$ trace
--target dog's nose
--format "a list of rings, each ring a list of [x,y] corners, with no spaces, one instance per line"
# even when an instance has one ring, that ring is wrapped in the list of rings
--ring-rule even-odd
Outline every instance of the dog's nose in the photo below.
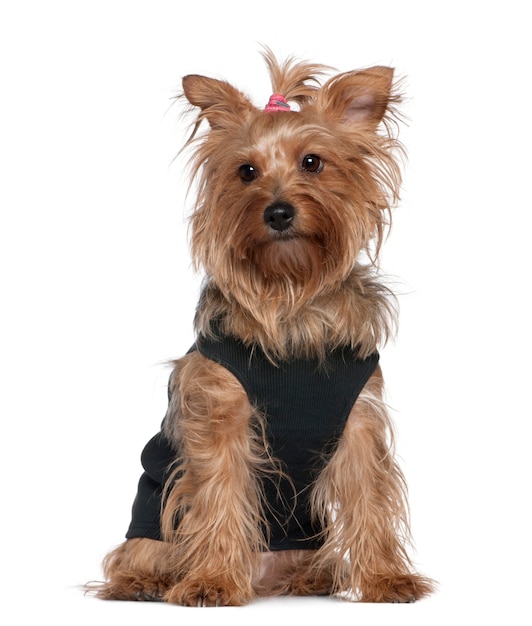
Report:
[[[266,224],[276,231],[283,231],[290,227],[296,211],[292,205],[284,202],[270,204],[264,211],[264,220]]]

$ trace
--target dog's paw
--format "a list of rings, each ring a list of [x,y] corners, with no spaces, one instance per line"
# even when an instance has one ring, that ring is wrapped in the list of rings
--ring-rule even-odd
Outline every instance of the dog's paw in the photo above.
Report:
[[[133,599],[137,601],[156,602],[163,602],[163,599],[161,595],[156,589],[151,592],[141,591],[136,592]]]
[[[434,583],[429,579],[416,574],[408,574],[404,575],[391,577],[378,577],[370,581],[366,581],[362,590],[362,601],[368,602],[411,603],[428,595],[434,590]]]
[[[169,603],[178,604],[184,606],[205,607],[228,606],[239,606],[247,603],[250,598],[250,593],[235,586],[234,583],[229,584],[225,581],[215,580],[211,581],[205,580],[184,580],[168,590],[165,595],[164,600]]]
[[[146,577],[122,576],[114,580],[102,583],[96,583],[85,586],[85,592],[92,594],[101,599],[108,600],[141,601],[162,602],[164,594],[171,585],[171,581],[165,581]]]

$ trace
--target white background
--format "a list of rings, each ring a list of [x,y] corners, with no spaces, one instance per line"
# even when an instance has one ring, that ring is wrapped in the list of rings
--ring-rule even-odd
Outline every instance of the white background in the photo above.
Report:
[[[246,623],[261,616],[279,622],[399,624],[498,623],[530,624],[530,348],[530,29],[524,1],[470,1],[289,2],[35,1],[2,2],[0,13],[0,97],[1,425],[2,613],[11,614],[6,623],[67,622],[71,624]],[[107,603],[84,597],[75,586],[100,577],[100,558],[123,539],[140,471],[140,450],[158,429],[166,406],[167,359],[182,355],[192,341],[192,321],[199,283],[190,266],[186,235],[183,162],[175,158],[187,127],[172,99],[186,73],[204,73],[229,80],[263,106],[271,91],[259,49],[263,41],[281,57],[292,54],[344,70],[376,64],[390,64],[407,77],[405,112],[411,121],[401,135],[410,155],[400,207],[383,258],[383,269],[400,280],[401,324],[398,339],[381,352],[399,436],[398,448],[408,478],[418,567],[441,583],[438,594],[414,605],[354,605],[328,599],[288,599],[261,601],[244,608],[203,611],[143,603]]]

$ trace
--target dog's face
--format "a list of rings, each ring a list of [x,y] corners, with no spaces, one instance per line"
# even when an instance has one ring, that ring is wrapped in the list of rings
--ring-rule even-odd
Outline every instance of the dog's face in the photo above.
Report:
[[[391,155],[392,141],[376,132],[390,100],[392,70],[384,67],[340,75],[330,80],[302,103],[298,111],[264,111],[255,108],[247,98],[227,83],[199,76],[187,76],[183,82],[185,94],[189,102],[201,108],[198,123],[206,117],[211,129],[201,138],[195,156],[197,168],[201,170],[198,204],[192,218],[192,249],[196,264],[201,265],[222,289],[246,288],[250,292],[281,284],[291,289],[303,288],[310,292],[337,285],[349,275],[361,250],[367,250],[372,240],[379,246],[391,197],[395,196],[399,178],[397,167]]]

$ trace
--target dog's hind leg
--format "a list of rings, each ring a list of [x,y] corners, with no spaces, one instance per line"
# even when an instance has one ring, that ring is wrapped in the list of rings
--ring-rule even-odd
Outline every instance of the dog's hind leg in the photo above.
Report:
[[[144,538],[134,538],[126,541],[107,555],[103,565],[106,582],[86,586],[87,593],[95,592],[96,596],[102,599],[117,600],[161,601],[164,595],[175,583],[171,570],[171,546],[167,543]]]
[[[329,595],[334,593],[334,584],[333,573],[330,568],[316,568],[315,563],[316,550],[307,549],[303,550],[290,550],[275,552],[267,552],[262,555],[261,568],[254,585],[257,595],[262,596],[291,595],[303,596],[318,595]]]

